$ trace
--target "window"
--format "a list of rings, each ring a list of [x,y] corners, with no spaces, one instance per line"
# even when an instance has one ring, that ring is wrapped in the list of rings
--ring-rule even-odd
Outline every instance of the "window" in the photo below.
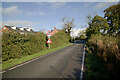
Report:
[[[4,27],[4,30],[6,30],[6,27]]]

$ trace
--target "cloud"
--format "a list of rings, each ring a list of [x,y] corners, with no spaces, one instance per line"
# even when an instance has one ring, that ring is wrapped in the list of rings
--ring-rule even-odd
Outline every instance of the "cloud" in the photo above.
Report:
[[[45,15],[45,12],[41,11],[37,12],[28,12],[27,15],[30,16],[34,15],[38,15],[42,16]]]
[[[11,15],[9,16],[17,14],[22,13],[22,10],[18,9],[18,7],[16,6],[10,6],[12,7],[4,8],[3,9],[3,14],[7,15]]]
[[[0,5],[0,30],[2,26],[2,7]]]
[[[71,10],[75,13],[80,13],[80,8],[71,8]]]
[[[13,25],[18,26],[31,26],[37,23],[37,22],[30,21],[20,20],[7,20],[9,21],[4,21],[3,23],[3,27],[4,25],[8,25],[13,26]]]
[[[2,7],[0,7],[0,14],[2,11]]]
[[[108,7],[116,2],[101,2],[103,3],[98,3],[97,6],[96,4],[94,8],[96,9],[100,9]]]
[[[43,2],[39,2],[35,4],[41,6],[42,6],[46,4]]]
[[[65,6],[67,4],[64,2],[53,2],[51,3],[50,3],[52,8],[55,9]]]
[[[86,8],[87,8],[94,4],[93,2],[88,2],[84,4],[83,7]]]
[[[45,6],[44,7],[49,5],[51,7],[49,8],[56,9],[57,9],[61,7],[66,5],[66,2],[39,2],[35,4],[40,6],[39,7],[43,6],[41,7]]]
[[[57,26],[58,25],[60,26],[63,25],[63,22],[58,22]]]
[[[118,2],[120,0],[3,0],[3,2]]]
[[[1,20],[2,18],[2,8],[0,6],[0,21],[3,21]]]

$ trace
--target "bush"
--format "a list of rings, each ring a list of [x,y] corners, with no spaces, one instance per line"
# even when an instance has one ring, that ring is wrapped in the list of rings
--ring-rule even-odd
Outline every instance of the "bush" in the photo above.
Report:
[[[45,34],[41,33],[37,34],[38,33],[34,34],[22,34],[14,32],[10,32],[12,33],[3,33],[2,40],[2,60],[5,61],[12,58],[14,59],[15,58],[19,58],[23,56],[24,55],[30,55],[42,50],[46,48],[45,42],[46,42],[45,38]]]
[[[2,61],[6,61],[10,59],[21,58],[23,56],[30,55],[34,54],[43,50],[47,50],[49,46],[48,45],[47,43],[46,45],[47,38],[46,34],[42,33],[43,32],[35,33],[21,34],[16,32],[12,32],[10,33],[3,33],[2,40]],[[67,43],[69,43],[69,38],[68,34],[63,31],[59,31],[58,33],[52,36],[51,35],[51,40],[53,43],[51,44],[51,48],[53,48],[63,45]]]
[[[102,61],[104,61],[105,65],[106,65],[110,72],[113,72],[111,73],[115,76],[113,77],[119,77],[119,75],[118,75],[120,70],[119,66],[120,68],[120,41],[119,43],[120,38],[119,36],[115,37],[107,35],[92,35],[88,41],[87,44],[88,50],[86,51],[89,51],[91,53],[97,54]]]
[[[68,34],[63,31],[59,31],[58,33],[52,36],[51,37],[52,45],[51,43],[51,48],[55,48],[55,47],[63,45],[67,43],[69,43],[69,38],[70,38]]]

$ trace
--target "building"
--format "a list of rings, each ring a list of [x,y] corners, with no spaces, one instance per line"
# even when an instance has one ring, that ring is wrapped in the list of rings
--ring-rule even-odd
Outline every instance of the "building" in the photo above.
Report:
[[[58,28],[57,30],[55,26],[53,31],[52,29],[51,32],[52,36],[53,35],[60,31]]]
[[[79,29],[73,28],[72,27],[70,34],[71,37],[73,38],[80,37],[82,35],[86,36],[85,31],[86,33],[86,28]]]
[[[7,25],[3,26],[3,28],[1,30],[1,32],[19,32],[21,34],[30,33],[34,33],[34,31],[32,29],[28,28],[19,27],[13,26],[8,26]]]

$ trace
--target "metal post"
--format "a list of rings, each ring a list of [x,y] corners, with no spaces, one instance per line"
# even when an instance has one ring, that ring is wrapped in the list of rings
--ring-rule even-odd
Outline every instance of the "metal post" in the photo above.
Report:
[[[49,51],[50,49],[50,42],[49,44]]]

